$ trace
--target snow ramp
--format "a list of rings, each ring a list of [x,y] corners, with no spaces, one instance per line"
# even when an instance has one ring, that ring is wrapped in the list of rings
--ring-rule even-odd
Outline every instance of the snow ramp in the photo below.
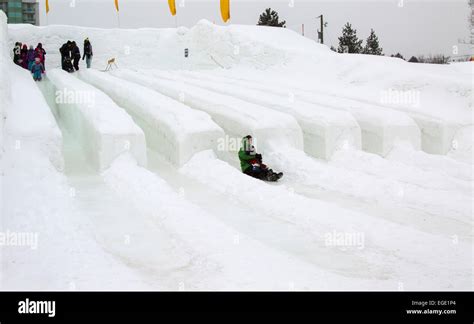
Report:
[[[216,149],[218,139],[224,137],[224,131],[216,124],[212,120],[209,115],[201,111],[194,110],[183,104],[146,87],[114,77],[106,73],[93,70],[79,72],[79,77],[84,81],[100,89],[113,99],[117,104],[128,112],[145,133],[147,145],[158,152],[169,161],[178,166],[183,165],[197,152],[209,149]]]
[[[296,120],[290,115],[278,112],[265,107],[203,89],[180,82],[144,76],[132,71],[120,69],[112,73],[118,77],[132,81],[160,92],[174,99],[179,100],[192,108],[207,112],[217,124],[227,131],[229,135],[238,137],[239,139],[244,136],[250,134],[258,141],[259,150],[264,152],[274,145],[282,147],[294,147],[299,149],[303,149],[303,134],[301,129]]]
[[[134,122],[127,113],[102,92],[80,80],[59,69],[48,71],[48,78],[54,90],[55,102],[55,113],[67,130],[73,134],[84,149],[86,155],[93,166],[100,170],[107,168],[116,157],[125,152],[130,152],[142,166],[146,164],[146,146],[144,133]]]
[[[337,111],[319,106],[317,106],[294,100],[291,96],[285,96],[265,93],[261,91],[229,85],[219,81],[213,82],[206,80],[199,75],[191,73],[179,76],[175,73],[171,73],[163,71],[154,71],[152,74],[162,78],[183,82],[212,91],[239,98],[248,102],[255,103],[294,116],[303,130],[305,152],[315,157],[325,159],[329,159],[335,151],[343,147],[352,147],[356,149],[361,149],[361,131],[356,121],[350,113],[343,111]]]

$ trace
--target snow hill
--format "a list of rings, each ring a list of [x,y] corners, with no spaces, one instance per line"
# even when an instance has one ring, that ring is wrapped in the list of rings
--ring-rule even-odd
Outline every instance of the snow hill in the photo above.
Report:
[[[220,27],[203,20],[192,28],[112,30],[65,26],[7,25],[5,16],[0,12],[0,98],[2,119],[1,152],[2,268],[1,289],[89,290],[93,289],[174,290],[472,290],[472,142],[472,63],[441,66],[408,63],[395,58],[340,54],[286,29],[235,25]],[[251,133],[269,166],[286,174],[278,184],[260,182],[241,173],[236,155],[241,137]],[[35,45],[40,41],[46,50],[46,79],[35,84],[28,72],[11,63],[11,50],[16,41]],[[59,69],[59,46],[72,39],[80,46],[87,36],[94,47],[93,69],[70,74]],[[107,73],[102,71],[111,57],[115,57],[119,68]],[[37,244],[12,239],[30,233]]]

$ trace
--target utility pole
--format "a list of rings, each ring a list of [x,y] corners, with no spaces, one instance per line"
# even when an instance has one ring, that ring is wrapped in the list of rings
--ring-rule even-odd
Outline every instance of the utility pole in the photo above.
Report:
[[[317,30],[318,35],[318,39],[322,45],[323,43],[324,45],[324,27],[327,27],[327,22],[324,22],[324,18],[322,14],[315,19],[320,19],[320,30]]]
[[[474,46],[474,0],[470,0],[469,3],[469,5],[471,13],[469,18],[470,30],[470,56],[469,61],[472,61],[473,59],[472,52],[473,54]]]
[[[468,4],[470,8],[470,14],[468,20],[470,31],[470,39],[468,40],[462,39],[458,39],[458,43],[464,45],[469,45],[470,47],[470,54],[468,54],[470,60],[472,60],[474,57],[472,54],[474,50],[474,0],[468,0]]]

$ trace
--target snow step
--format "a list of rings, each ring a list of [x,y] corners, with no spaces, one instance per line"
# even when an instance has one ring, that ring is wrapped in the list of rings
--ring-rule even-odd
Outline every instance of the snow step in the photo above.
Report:
[[[224,137],[224,131],[216,124],[212,120],[209,115],[201,111],[194,110],[183,104],[146,87],[114,77],[107,73],[91,70],[79,72],[79,77],[83,80],[105,92],[120,106],[126,110],[143,130],[146,136],[147,145],[158,152],[175,165],[180,166],[186,162],[197,152],[209,149],[216,149],[218,139]]]
[[[220,126],[230,135],[240,138],[246,135],[251,134],[258,142],[259,151],[264,152],[274,146],[285,147],[294,147],[299,149],[303,149],[303,134],[301,129],[296,121],[292,116],[269,109],[265,107],[253,104],[228,96],[223,95],[197,87],[174,81],[145,76],[128,70],[120,69],[112,73],[118,77],[132,81],[153,89],[172,98],[183,102],[190,107],[207,112],[213,119]]]
[[[124,110],[116,105],[111,99],[102,92],[62,70],[56,69],[48,72],[48,78],[55,91],[56,114],[65,127],[73,134],[84,149],[88,160],[96,169],[101,170],[107,168],[117,156],[125,152],[130,152],[141,165],[146,165],[146,147],[144,133]]]
[[[361,149],[361,131],[359,126],[353,116],[349,112],[335,110],[302,102],[286,96],[271,94],[262,91],[225,84],[219,81],[215,82],[206,81],[201,78],[179,77],[175,73],[161,72],[154,72],[153,75],[171,80],[183,82],[203,88],[212,91],[239,98],[243,100],[261,105],[294,116],[303,130],[305,152],[315,157],[325,159],[329,159],[337,149],[352,147],[356,149]]]

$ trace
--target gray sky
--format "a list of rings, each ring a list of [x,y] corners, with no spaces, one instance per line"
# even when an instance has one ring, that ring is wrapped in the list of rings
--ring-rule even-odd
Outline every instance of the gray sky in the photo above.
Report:
[[[301,25],[305,23],[305,36],[316,40],[316,29],[319,25],[315,17],[323,13],[329,26],[325,29],[325,44],[336,46],[344,24],[348,21],[356,28],[359,38],[366,39],[372,27],[376,32],[386,55],[394,54],[399,51],[407,58],[413,55],[443,54],[453,56],[453,46],[458,46],[459,54],[470,54],[469,46],[458,43],[459,39],[469,39],[469,26],[468,21],[470,10],[467,0],[385,0],[371,1],[349,0],[315,1],[303,0],[231,0],[231,24],[256,24],[260,13],[267,7],[271,7],[279,12],[280,18],[287,21],[287,27],[301,32]],[[176,24],[191,27],[198,21],[203,18],[219,24],[223,24],[220,17],[219,0],[176,0],[178,13],[176,20],[169,14],[167,0],[119,0],[121,28],[154,27],[175,27]],[[113,0],[49,0],[51,10],[46,22],[44,4],[45,0],[40,0],[41,16],[41,24],[65,24],[95,27],[112,28],[117,27],[117,17]]]

